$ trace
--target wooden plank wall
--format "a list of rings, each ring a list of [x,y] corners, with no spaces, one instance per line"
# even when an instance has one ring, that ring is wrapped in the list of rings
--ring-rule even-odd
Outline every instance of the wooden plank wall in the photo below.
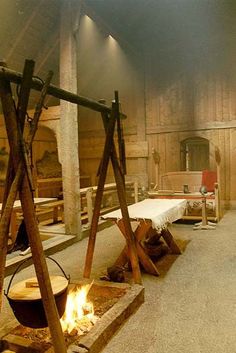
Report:
[[[180,75],[177,81],[171,83],[163,89],[158,88],[158,80],[153,80],[151,71],[147,73],[146,82],[146,103],[147,139],[149,147],[148,172],[149,176],[149,182],[155,182],[155,166],[151,152],[153,148],[158,152],[160,156],[159,173],[161,174],[171,171],[176,171],[180,170],[180,142],[185,139],[196,136],[207,138],[210,143],[210,167],[212,170],[216,169],[214,153],[215,146],[220,149],[221,157],[221,177],[222,197],[228,204],[236,199],[236,129],[236,102],[235,98],[236,90],[236,85],[230,77],[210,72],[202,74],[195,72],[191,79],[192,83],[183,75]]]

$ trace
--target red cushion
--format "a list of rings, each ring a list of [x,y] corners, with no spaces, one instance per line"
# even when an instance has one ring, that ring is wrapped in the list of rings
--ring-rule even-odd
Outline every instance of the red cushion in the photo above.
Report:
[[[217,181],[217,173],[215,171],[203,170],[202,173],[202,185],[206,186],[208,192],[213,192],[214,190],[214,185]]]

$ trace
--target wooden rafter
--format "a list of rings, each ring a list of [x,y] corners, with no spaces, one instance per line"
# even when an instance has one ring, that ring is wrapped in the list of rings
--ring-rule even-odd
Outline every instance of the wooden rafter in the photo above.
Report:
[[[14,40],[14,43],[10,46],[10,50],[9,51],[6,55],[6,61],[10,61],[9,60],[14,52],[15,49],[29,28],[30,24],[34,21],[35,18],[38,13],[39,9],[46,1],[47,0],[40,0],[31,15],[25,23],[25,24],[22,29],[18,32],[18,34]]]
[[[35,69],[35,75],[38,75],[40,71],[41,71],[45,64],[53,53],[54,53],[55,49],[59,46],[59,34],[56,29],[46,42],[44,47],[40,50],[40,52],[35,61],[38,63]]]

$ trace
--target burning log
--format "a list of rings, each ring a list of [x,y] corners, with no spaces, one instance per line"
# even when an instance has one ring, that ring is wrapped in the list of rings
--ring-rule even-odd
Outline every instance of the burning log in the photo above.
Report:
[[[87,300],[87,296],[91,287],[93,283],[82,286],[81,288],[76,286],[69,292],[66,305],[65,312],[61,319],[62,330],[71,336],[77,335],[79,336],[88,332],[92,327],[97,320],[97,318],[94,313],[94,307],[93,303],[92,303]]]

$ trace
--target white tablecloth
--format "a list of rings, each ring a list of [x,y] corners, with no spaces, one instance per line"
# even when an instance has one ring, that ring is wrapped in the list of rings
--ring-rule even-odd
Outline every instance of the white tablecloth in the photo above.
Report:
[[[128,206],[129,217],[136,220],[143,219],[152,220],[152,227],[160,231],[165,228],[170,224],[175,221],[181,218],[185,212],[186,204],[187,203],[185,199],[146,199],[139,202]],[[103,219],[116,219],[118,220],[122,218],[121,211],[120,209],[109,213],[102,216]]]

